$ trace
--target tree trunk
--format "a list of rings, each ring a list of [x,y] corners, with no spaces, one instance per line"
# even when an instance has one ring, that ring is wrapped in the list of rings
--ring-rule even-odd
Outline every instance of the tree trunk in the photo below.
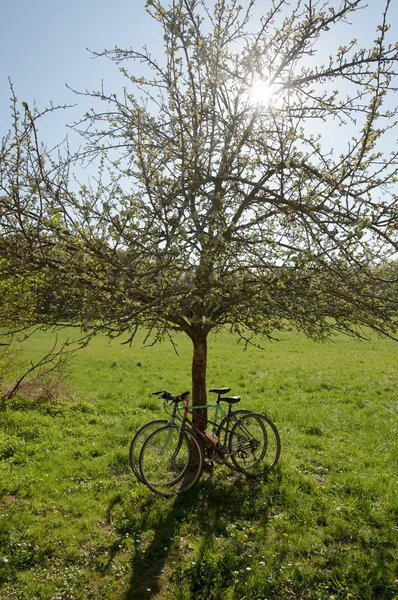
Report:
[[[208,332],[198,328],[194,332],[192,336],[193,346],[192,377],[192,390],[193,406],[205,405],[207,400],[206,393],[206,379],[207,357],[207,336]],[[207,422],[207,409],[196,409],[193,413],[193,421],[194,425],[202,430],[205,429]]]

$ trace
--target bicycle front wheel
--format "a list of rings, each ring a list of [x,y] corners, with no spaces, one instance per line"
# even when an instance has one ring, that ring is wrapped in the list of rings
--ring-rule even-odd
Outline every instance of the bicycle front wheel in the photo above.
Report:
[[[168,421],[163,419],[164,420],[155,420],[148,423],[143,426],[137,431],[132,440],[130,447],[130,453],[129,455],[131,468],[136,477],[142,482],[142,478],[139,469],[139,456],[143,445],[148,436],[156,430],[168,424]]]
[[[237,470],[249,476],[254,477],[262,476],[270,471],[277,463],[279,459],[281,446],[279,433],[273,422],[265,415],[257,413],[249,413],[242,416],[232,428],[229,440],[229,451],[231,454],[231,459]]]
[[[203,466],[203,454],[198,442],[192,433],[188,430],[182,430],[179,426],[167,425],[153,432],[144,442],[139,459],[139,467],[142,480],[153,492],[165,496],[172,496],[187,491],[197,482],[201,475]]]

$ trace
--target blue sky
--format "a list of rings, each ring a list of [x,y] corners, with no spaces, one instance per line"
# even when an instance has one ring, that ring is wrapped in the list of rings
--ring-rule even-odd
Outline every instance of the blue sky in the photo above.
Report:
[[[10,94],[8,76],[12,80],[17,97],[31,105],[35,101],[40,108],[48,107],[50,99],[56,104],[83,102],[65,87],[66,83],[79,91],[99,89],[102,78],[109,89],[122,84],[116,65],[104,58],[93,59],[87,49],[98,51],[116,46],[140,48],[146,43],[149,47],[160,35],[154,23],[145,12],[145,0],[70,0],[61,2],[57,0],[1,0],[0,38],[0,137],[6,133],[11,123],[9,104]],[[59,124],[72,122],[83,111],[77,109],[57,116],[56,120]]]
[[[110,3],[103,0],[72,0],[61,2],[57,0],[2,0],[0,28],[0,137],[6,133],[11,123],[9,104],[10,94],[8,76],[12,79],[17,97],[31,105],[35,99],[40,109],[48,106],[50,99],[56,104],[67,104],[80,103],[77,108],[55,116],[42,124],[40,133],[47,141],[47,136],[59,141],[64,137],[64,123],[70,123],[84,112],[84,100],[76,96],[65,87],[65,82],[79,91],[99,89],[102,78],[109,92],[121,89],[122,83],[116,66],[105,58],[93,59],[86,48],[98,51],[116,46],[139,49],[145,44],[150,48],[159,49],[162,34],[155,22],[145,13],[145,0],[114,0]],[[368,33],[371,40],[375,38],[373,34],[384,0],[368,0],[370,10],[363,13],[360,20],[361,28],[350,28],[348,40]],[[392,0],[390,21],[393,25],[398,22],[398,0]],[[259,13],[269,5],[268,0],[258,0],[256,9]],[[393,26],[392,38],[398,39]]]

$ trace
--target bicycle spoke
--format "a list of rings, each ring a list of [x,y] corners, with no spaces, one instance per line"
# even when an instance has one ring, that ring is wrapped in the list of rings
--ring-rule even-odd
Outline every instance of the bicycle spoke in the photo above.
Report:
[[[277,463],[280,453],[280,441],[279,434],[275,426],[269,418],[264,415],[254,413],[250,413],[241,417],[239,420],[232,428],[229,440],[229,449],[232,461],[238,471],[250,476],[261,476],[268,472]]]
[[[139,462],[141,477],[145,484],[154,492],[162,495],[169,496],[186,491],[194,485],[201,475],[203,463],[203,458],[201,450],[197,441],[191,433],[174,426],[166,426],[153,432],[146,440],[141,451]]]

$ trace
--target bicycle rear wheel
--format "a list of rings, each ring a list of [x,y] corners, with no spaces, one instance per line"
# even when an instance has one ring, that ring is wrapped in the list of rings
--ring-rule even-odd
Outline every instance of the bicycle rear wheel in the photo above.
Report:
[[[139,456],[143,445],[145,441],[149,436],[154,431],[168,424],[168,421],[163,419],[164,420],[155,420],[150,422],[146,424],[138,430],[134,436],[130,446],[130,451],[129,455],[131,468],[132,468],[133,472],[138,479],[138,480],[142,482],[142,478],[139,469]]]
[[[179,427],[172,425],[168,425],[154,431],[144,442],[139,459],[139,467],[142,480],[153,492],[165,496],[172,496],[187,491],[197,482],[201,475],[203,466],[203,454],[198,442],[192,433],[188,430],[183,430]]]
[[[273,422],[265,415],[257,413],[250,413],[242,416],[232,428],[229,440],[229,449],[232,461],[238,471],[252,477],[256,477],[261,476],[269,472],[277,463],[279,459],[281,446],[279,433]]]
[[[228,438],[229,430],[232,429],[233,424],[237,422],[242,416],[252,412],[246,409],[237,409],[239,410],[232,411],[230,417],[225,416],[220,423],[216,434],[221,443],[225,446],[225,450],[228,446]],[[232,462],[230,457],[225,457],[221,460],[217,460],[232,470],[235,470],[235,466]]]

